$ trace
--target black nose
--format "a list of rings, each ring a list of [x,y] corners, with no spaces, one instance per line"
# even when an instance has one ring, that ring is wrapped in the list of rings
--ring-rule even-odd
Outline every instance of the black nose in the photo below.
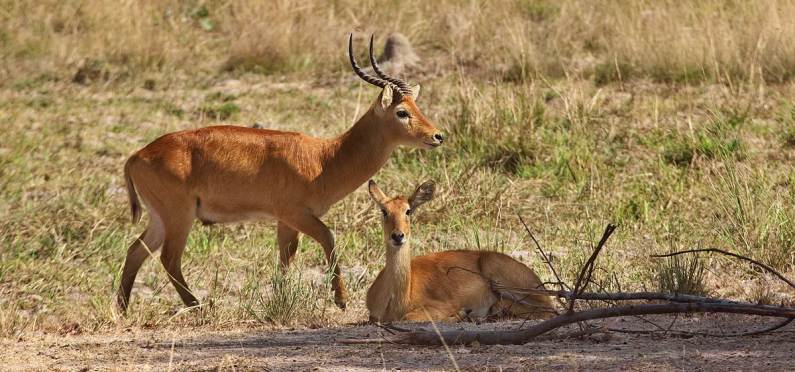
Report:
[[[391,235],[392,240],[397,243],[401,245],[404,241],[405,236],[404,233],[400,232],[393,232]]]
[[[444,139],[443,135],[439,133],[435,134],[434,134],[433,138],[439,143],[443,143]]]

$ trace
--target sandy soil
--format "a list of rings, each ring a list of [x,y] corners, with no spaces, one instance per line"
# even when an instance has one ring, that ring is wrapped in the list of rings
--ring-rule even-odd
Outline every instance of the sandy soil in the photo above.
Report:
[[[449,354],[444,348],[388,344],[352,345],[338,343],[343,338],[377,338],[385,332],[378,327],[353,325],[338,328],[283,330],[256,330],[216,331],[193,330],[151,331],[126,331],[110,334],[66,336],[44,335],[20,341],[2,341],[0,359],[4,370],[188,370],[352,370],[455,370],[451,355],[462,370],[710,370],[795,370],[795,326],[791,325],[762,336],[722,337],[641,335],[620,333],[600,334],[582,339],[535,342],[514,346],[452,346]],[[771,320],[732,316],[679,317],[675,328],[688,331],[733,332],[745,331],[770,324]],[[650,325],[636,318],[622,318],[603,323],[611,327],[630,329],[649,329]],[[444,328],[460,327],[489,329],[521,327],[521,322],[440,325]],[[666,327],[671,321],[671,317],[649,318]],[[419,323],[410,327],[428,327]]]

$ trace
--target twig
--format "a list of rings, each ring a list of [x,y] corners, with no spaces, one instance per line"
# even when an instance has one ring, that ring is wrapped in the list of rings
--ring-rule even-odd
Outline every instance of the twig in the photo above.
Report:
[[[693,303],[697,302],[718,303],[729,303],[742,304],[742,302],[691,295],[662,293],[656,292],[636,292],[634,293],[581,293],[577,295],[577,299],[588,300],[613,301],[643,300],[654,301],[665,301],[681,303]],[[566,292],[554,294],[570,297],[574,294]]]
[[[681,251],[665,254],[650,255],[650,257],[658,258],[667,257],[690,253],[709,252],[719,253],[750,262],[773,274],[785,282],[795,290],[795,283],[790,280],[769,266],[765,264],[747,257],[720,249],[714,248],[707,248],[705,249],[698,249]]]
[[[615,230],[616,226],[611,224],[608,224],[603,235],[594,251],[579,273],[574,289],[572,292],[573,295],[568,304],[568,312],[572,313],[574,308],[576,296],[579,293],[583,291],[590,279],[592,273],[595,260],[609,238]],[[585,284],[582,283],[585,278]]]
[[[542,248],[540,244],[523,219],[521,215],[517,213],[517,215],[525,230],[530,237],[542,257],[544,263],[548,266],[555,277],[558,285],[561,290],[565,289],[569,289],[566,285],[561,279],[557,271],[553,265],[551,261],[551,256],[548,256]]]
[[[674,313],[674,317],[671,321],[671,322],[667,328],[668,329],[665,329],[664,335],[667,335],[672,329],[679,317],[679,313],[675,314]]]
[[[646,323],[650,324],[656,328],[657,328],[658,331],[665,331],[665,328],[661,326],[655,322],[652,321],[643,316],[639,316],[634,316],[634,318],[636,318]]]
[[[713,298],[691,295],[674,294],[655,292],[613,293],[597,293],[585,292],[576,296],[576,299],[590,301],[665,301],[677,303],[708,303],[730,305],[752,305],[772,309],[788,309],[785,307],[753,304],[742,302],[716,298]],[[508,287],[493,283],[492,288],[498,294],[513,301],[521,302],[516,299],[523,298],[517,295],[524,294],[542,294],[568,299],[574,298],[573,292],[567,291],[556,291],[536,289],[524,289]],[[661,329],[666,329],[660,326]]]

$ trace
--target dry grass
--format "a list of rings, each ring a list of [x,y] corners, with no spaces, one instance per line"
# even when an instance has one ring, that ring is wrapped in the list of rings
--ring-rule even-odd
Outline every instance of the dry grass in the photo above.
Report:
[[[156,259],[146,264],[136,285],[130,316],[122,319],[113,313],[112,298],[126,247],[144,226],[130,226],[120,167],[129,154],[165,132],[208,125],[218,120],[329,136],[343,131],[378,92],[353,81],[343,55],[347,31],[402,31],[413,41],[425,64],[411,78],[423,83],[422,109],[450,133],[450,143],[434,152],[400,149],[376,178],[391,190],[407,192],[424,179],[437,179],[441,195],[416,217],[414,230],[418,253],[455,248],[492,249],[513,253],[548,278],[514,215],[522,212],[569,280],[608,221],[621,224],[599,261],[604,269],[597,279],[608,288],[620,281],[624,289],[678,286],[659,277],[692,279],[690,264],[650,262],[646,254],[668,252],[673,241],[679,247],[717,246],[750,256],[795,275],[795,174],[792,170],[795,88],[789,78],[795,67],[794,5],[789,2],[639,2],[511,1],[500,6],[457,1],[396,3],[338,1],[325,6],[295,1],[163,1],[159,2],[67,1],[21,2],[0,0],[0,121],[4,140],[0,144],[0,336],[24,337],[32,332],[73,333],[115,330],[131,327],[163,329],[268,327],[286,325],[320,326],[365,320],[364,292],[384,261],[377,215],[365,192],[353,193],[324,217],[336,234],[343,268],[352,292],[352,307],[344,314],[332,306],[320,248],[303,238],[293,274],[278,277],[272,224],[248,224],[194,228],[183,265],[190,285],[209,305],[190,313],[174,311],[181,305]],[[696,283],[710,293],[767,302],[792,301],[792,294],[748,267],[717,258],[704,258]]]
[[[5,0],[0,15],[0,39],[5,78],[22,72],[59,76],[63,68],[72,69],[89,61],[99,61],[128,74],[141,71],[181,70],[189,73],[238,69],[268,73],[302,71],[315,76],[319,73],[336,73],[344,62],[340,48],[347,33],[356,30],[367,32],[400,30],[425,49],[441,52],[454,62],[484,67],[487,73],[497,72],[509,79],[523,79],[541,74],[555,76],[569,75],[592,76],[598,83],[646,76],[663,81],[788,81],[795,67],[795,24],[786,21],[795,17],[795,4],[788,1],[640,1],[629,3],[621,1],[596,2],[529,0],[507,1],[501,4],[456,1],[422,2],[341,1],[330,3],[309,3],[293,0],[261,1],[162,1],[152,2],[89,0],[20,2]]]

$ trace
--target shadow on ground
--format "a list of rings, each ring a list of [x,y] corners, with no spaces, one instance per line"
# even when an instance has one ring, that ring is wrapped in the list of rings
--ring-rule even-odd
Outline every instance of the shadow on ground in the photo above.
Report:
[[[380,327],[353,325],[337,328],[264,331],[243,329],[221,332],[191,330],[162,332],[150,331],[117,335],[77,336],[66,338],[45,337],[41,340],[7,343],[5,349],[13,351],[2,362],[11,368],[158,370],[173,368],[181,370],[251,369],[262,370],[402,370],[455,369],[453,359],[460,368],[470,370],[524,370],[528,369],[559,370],[585,369],[590,370],[672,370],[691,369],[714,370],[786,370],[792,366],[792,357],[795,353],[795,328],[791,325],[773,333],[751,337],[683,337],[636,335],[612,333],[583,339],[534,342],[523,345],[496,346],[478,345],[463,346],[455,345],[449,348],[390,344],[352,345],[338,343],[343,338],[376,338],[386,334]],[[715,331],[728,333],[745,331],[768,324],[769,320],[727,316],[681,318],[677,323],[677,329]],[[506,329],[519,327],[521,322],[448,325],[442,327]],[[632,318],[613,320],[609,327],[633,329],[648,327],[649,323]],[[660,324],[669,324],[671,318],[659,318]]]

